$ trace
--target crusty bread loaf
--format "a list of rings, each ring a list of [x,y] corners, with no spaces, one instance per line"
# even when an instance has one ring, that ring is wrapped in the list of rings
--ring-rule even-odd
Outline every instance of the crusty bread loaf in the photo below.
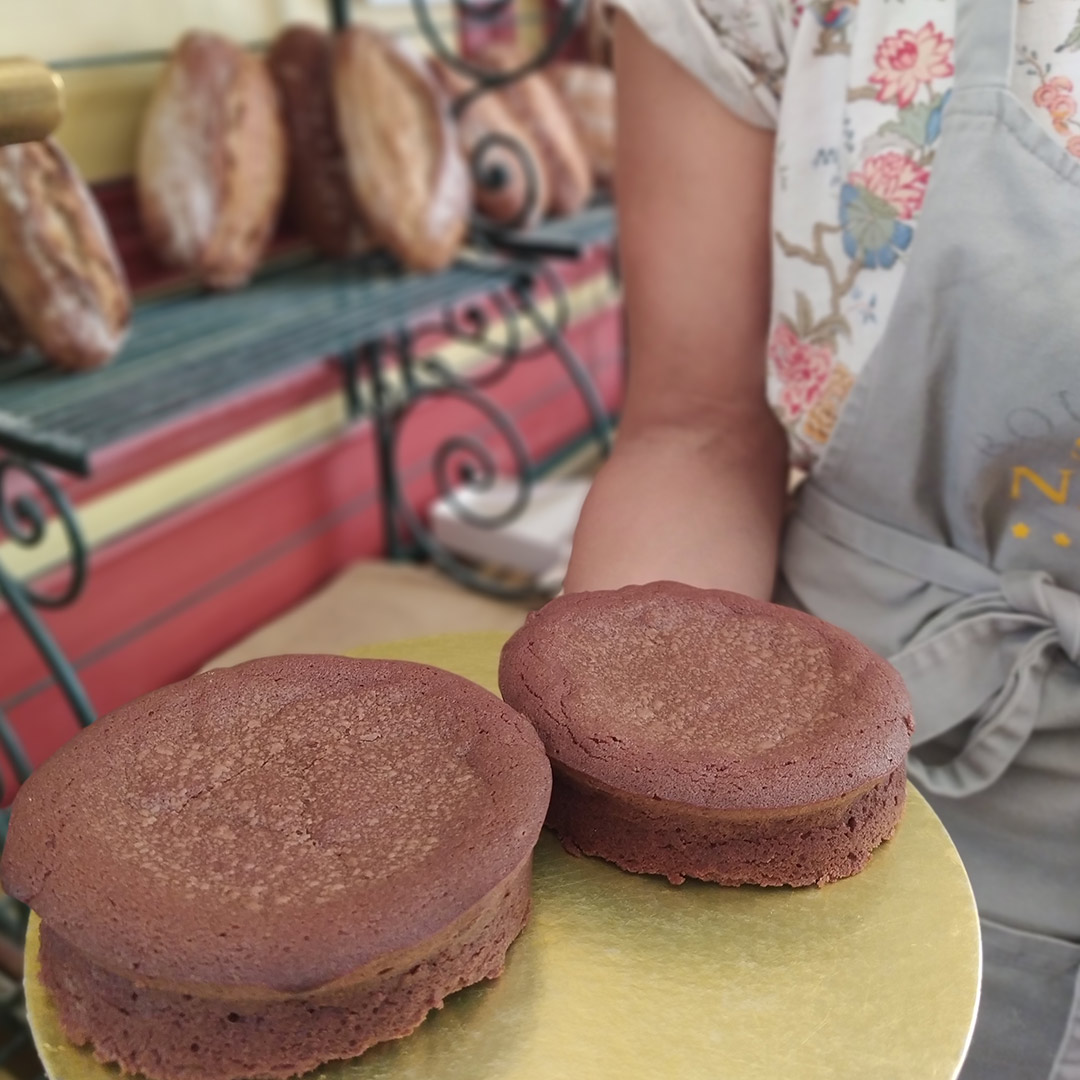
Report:
[[[329,34],[312,26],[296,25],[285,28],[272,45],[268,55],[268,66],[279,93],[289,147],[289,202],[296,220],[315,249],[332,258],[356,254],[372,244],[350,184],[345,157],[338,130],[332,80],[332,41]],[[361,109],[366,103],[357,100],[349,105]]]
[[[516,119],[498,95],[488,92],[470,101],[458,117],[458,128],[462,149],[472,168],[475,190],[475,204],[482,214],[501,225],[527,227],[538,223],[549,202],[546,170],[538,147],[523,125]],[[441,60],[433,58],[431,66],[437,80],[451,99],[459,99],[473,90],[476,84]],[[499,184],[486,184],[484,179],[493,172],[499,177]]]
[[[393,39],[370,27],[354,26],[336,37],[333,72],[338,121],[353,191],[376,238],[409,268],[428,271],[443,269],[453,260],[463,242],[472,195],[469,175],[445,97],[427,66]]]
[[[592,64],[564,62],[551,65],[545,72],[556,87],[575,125],[576,130],[588,157],[594,178],[598,184],[610,185],[614,179],[616,134],[615,86],[614,74],[607,68]]]
[[[195,273],[204,284],[218,289],[242,286],[255,270],[276,224],[286,180],[286,142],[275,89],[263,60],[217,34],[193,32],[182,38],[161,75],[143,119],[136,168],[139,207],[147,237],[163,262]]]
[[[0,289],[20,328],[48,359],[66,369],[86,369],[100,366],[117,353],[130,323],[131,303],[124,273],[105,224],[90,191],[70,160],[55,142],[49,141],[13,145],[0,149]],[[9,326],[7,345],[19,345],[19,329]]]
[[[553,216],[571,215],[583,209],[592,196],[593,184],[589,161],[568,111],[553,86],[542,73],[532,73],[507,85],[497,92],[518,121],[524,126],[539,148],[547,171],[549,194],[548,209]],[[480,62],[495,71],[505,72],[517,69],[524,60],[516,48],[508,46],[494,46],[482,54]]]

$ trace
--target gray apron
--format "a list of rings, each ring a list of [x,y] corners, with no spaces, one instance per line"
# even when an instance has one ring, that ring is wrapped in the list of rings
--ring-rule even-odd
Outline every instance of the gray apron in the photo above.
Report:
[[[853,632],[898,666],[911,690],[917,727],[909,774],[946,824],[968,868],[983,919],[984,971],[982,1002],[964,1080],[1080,1080],[1080,394],[1080,163],[1020,105],[1008,89],[1016,0],[960,0],[956,81],[904,282],[883,339],[854,388],[821,461],[801,493],[783,545],[781,597]]]

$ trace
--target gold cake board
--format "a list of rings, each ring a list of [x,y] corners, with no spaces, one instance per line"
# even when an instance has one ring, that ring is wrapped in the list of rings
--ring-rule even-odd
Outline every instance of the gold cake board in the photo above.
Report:
[[[943,827],[917,792],[909,788],[908,808],[896,837],[877,852],[862,875],[818,889],[731,889],[693,881],[674,887],[663,879],[626,874],[596,859],[573,858],[546,832],[536,850],[533,911],[528,927],[510,951],[503,977],[455,994],[411,1036],[372,1050],[359,1059],[317,1069],[308,1080],[849,1080],[947,1080],[957,1074],[968,1043],[978,1000],[980,943],[975,906],[965,871]],[[90,1051],[67,1043],[38,977],[36,920],[27,940],[26,975],[27,1009],[39,1053],[52,1080],[117,1080],[119,1070],[96,1063]],[[355,654],[415,660],[446,667],[493,689],[503,634],[480,633],[427,639],[363,649]]]

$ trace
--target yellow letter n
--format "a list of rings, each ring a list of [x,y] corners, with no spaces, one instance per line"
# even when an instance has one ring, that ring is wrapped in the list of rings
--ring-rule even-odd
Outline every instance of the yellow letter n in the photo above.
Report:
[[[1075,470],[1067,469],[1060,469],[1061,480],[1059,487],[1055,488],[1030,468],[1022,466],[1015,466],[1012,471],[1013,475],[1011,493],[1012,499],[1018,499],[1021,494],[1023,480],[1027,480],[1036,487],[1041,494],[1058,505],[1064,505],[1068,497],[1071,479]]]

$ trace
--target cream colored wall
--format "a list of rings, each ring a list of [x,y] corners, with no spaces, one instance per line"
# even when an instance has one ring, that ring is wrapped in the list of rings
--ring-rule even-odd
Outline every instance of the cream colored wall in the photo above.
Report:
[[[213,29],[246,43],[266,42],[288,21],[328,24],[328,4],[322,0],[0,0],[0,55],[25,55],[61,64],[82,58],[121,53],[167,50],[184,31],[192,28]],[[157,62],[65,67],[62,72],[67,90],[67,115],[58,136],[91,181],[129,175],[140,114],[159,66]],[[411,4],[370,4],[354,0],[355,17],[392,29],[413,28]],[[432,11],[442,25],[450,20],[448,5],[432,4]]]

